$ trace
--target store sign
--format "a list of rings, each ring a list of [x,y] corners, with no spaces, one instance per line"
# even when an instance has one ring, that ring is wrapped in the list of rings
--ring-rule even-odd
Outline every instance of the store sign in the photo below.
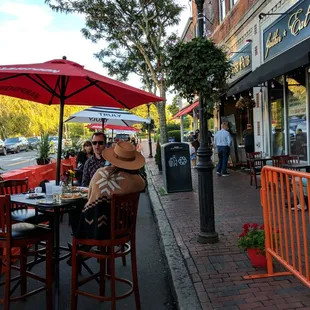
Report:
[[[282,16],[278,19],[270,26],[265,30],[264,29],[263,37],[264,57],[265,61],[286,50],[300,42],[306,38],[310,36],[310,5],[309,0],[304,0],[298,2],[295,6],[290,9]]]
[[[229,79],[229,83],[233,82],[235,79],[239,78],[250,71],[251,71],[252,67],[251,61],[252,51],[252,44],[250,43],[235,53],[235,54],[230,60],[230,61],[232,65],[232,76],[230,80]]]

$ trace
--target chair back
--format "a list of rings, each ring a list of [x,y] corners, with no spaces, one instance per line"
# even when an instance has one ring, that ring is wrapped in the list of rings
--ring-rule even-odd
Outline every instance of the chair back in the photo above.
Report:
[[[288,155],[290,156],[286,156],[282,158],[281,158],[280,163],[281,167],[283,164],[296,164],[300,163],[300,160],[298,155]]]
[[[254,159],[260,157],[262,157],[262,152],[250,152],[252,153],[247,153],[247,159],[249,160]]]
[[[140,193],[131,193],[133,194],[119,195],[113,195],[111,201],[111,240],[127,236],[125,235],[135,234],[136,228],[136,222],[139,200]]]
[[[0,181],[0,195],[8,195],[19,194],[25,192],[27,192],[29,188],[28,187],[28,178],[24,179],[10,180]]]
[[[1,239],[5,239],[9,241],[10,240],[11,232],[11,205],[10,196],[8,195],[0,195],[0,230],[1,228],[0,235]]]
[[[281,162],[283,159],[284,161],[287,156],[288,158],[288,155],[280,155],[278,156],[272,156],[272,165],[275,167],[281,167]]]

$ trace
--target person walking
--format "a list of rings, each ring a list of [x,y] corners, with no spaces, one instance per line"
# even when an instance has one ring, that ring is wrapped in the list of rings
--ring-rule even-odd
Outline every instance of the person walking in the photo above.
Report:
[[[190,151],[190,156],[192,167],[192,168],[196,168],[197,164],[196,162],[197,158],[196,150],[195,147],[195,143],[193,142],[191,142]]]
[[[227,176],[231,175],[227,172],[227,164],[230,153],[230,148],[232,144],[232,140],[228,131],[228,124],[227,122],[223,122],[221,128],[221,130],[216,133],[214,138],[214,142],[217,148],[218,152],[218,159],[217,172],[216,170],[217,175]]]

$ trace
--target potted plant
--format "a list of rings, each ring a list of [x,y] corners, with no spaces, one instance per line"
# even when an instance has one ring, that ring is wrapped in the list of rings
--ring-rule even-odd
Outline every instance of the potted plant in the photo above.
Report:
[[[240,99],[236,102],[235,107],[241,111],[241,112],[245,112],[248,108],[250,110],[254,108],[256,105],[255,101],[252,98],[248,97],[244,96],[246,97],[240,97]]]
[[[265,236],[264,225],[260,226],[256,223],[246,223],[243,227],[243,232],[239,236],[238,244],[239,248],[243,249],[244,251],[247,250],[249,257],[253,267],[267,267],[267,261],[265,255]]]
[[[47,134],[43,134],[42,136],[41,134],[41,139],[39,143],[38,144],[38,156],[36,160],[38,165],[44,165],[49,163],[50,161],[50,150],[49,135]]]

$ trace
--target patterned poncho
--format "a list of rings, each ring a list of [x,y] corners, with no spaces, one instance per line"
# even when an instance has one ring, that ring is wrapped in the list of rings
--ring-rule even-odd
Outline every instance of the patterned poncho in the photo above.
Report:
[[[90,183],[87,203],[84,207],[81,214],[80,223],[78,231],[75,235],[80,238],[105,239],[109,237],[109,231],[110,227],[109,223],[110,211],[110,199],[113,194],[128,194],[143,191],[146,185],[146,181],[138,174],[133,174],[116,168],[112,166],[108,166],[97,170]]]

